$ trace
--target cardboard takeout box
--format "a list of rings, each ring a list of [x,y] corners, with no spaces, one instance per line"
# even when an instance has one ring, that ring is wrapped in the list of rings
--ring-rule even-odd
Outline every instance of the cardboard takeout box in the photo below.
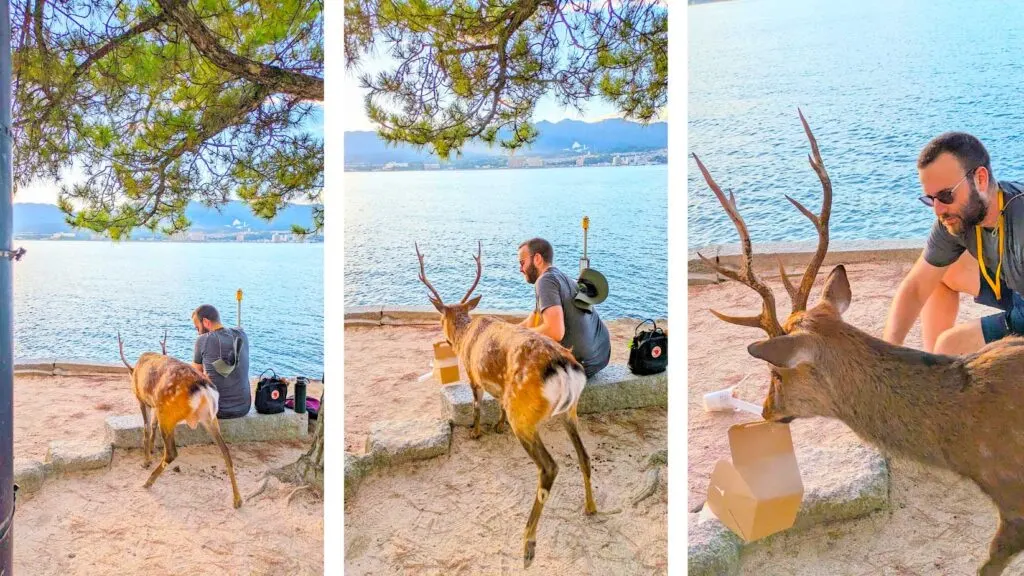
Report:
[[[708,488],[707,504],[718,519],[747,543],[790,528],[794,523],[801,503],[804,490],[793,446],[789,425],[762,421],[731,426],[729,436],[732,460],[722,459],[715,466]]]
[[[442,385],[460,381],[460,371],[457,357],[454,351],[448,343],[444,341],[438,341],[433,343],[434,354],[433,369],[434,378]]]

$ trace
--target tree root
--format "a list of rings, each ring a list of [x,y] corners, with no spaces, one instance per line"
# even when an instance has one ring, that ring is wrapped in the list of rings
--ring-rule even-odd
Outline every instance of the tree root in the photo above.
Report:
[[[636,507],[639,503],[653,495],[657,490],[659,484],[660,474],[660,466],[667,466],[668,454],[667,449],[662,449],[651,454],[648,458],[645,467],[646,471],[644,479],[640,489],[632,496],[631,501],[633,507]]]

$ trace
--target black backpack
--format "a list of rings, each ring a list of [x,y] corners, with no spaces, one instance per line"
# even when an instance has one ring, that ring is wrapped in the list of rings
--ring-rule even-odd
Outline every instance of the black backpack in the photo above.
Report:
[[[633,374],[640,375],[656,374],[666,370],[668,362],[668,338],[662,329],[658,328],[654,320],[648,319],[637,325],[633,339],[629,346],[629,354],[628,367]],[[652,323],[655,327],[648,331],[639,331],[639,328],[648,322]]]
[[[272,369],[267,369],[260,375],[255,394],[255,407],[258,413],[263,414],[277,414],[285,411],[285,403],[287,395],[288,387],[287,381],[278,377]],[[273,373],[273,377],[269,378],[262,377],[269,371]]]

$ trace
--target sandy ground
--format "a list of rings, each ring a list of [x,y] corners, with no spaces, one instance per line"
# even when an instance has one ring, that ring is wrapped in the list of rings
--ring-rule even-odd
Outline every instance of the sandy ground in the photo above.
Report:
[[[538,484],[536,467],[509,430],[500,436],[487,429],[480,440],[471,440],[465,427],[455,428],[450,455],[370,474],[345,506],[346,574],[509,574],[522,572],[522,536]],[[541,427],[542,438],[560,468],[539,523],[536,559],[529,572],[536,574],[665,574],[667,570],[667,469],[662,466],[659,490],[634,508],[629,501],[644,481],[644,465],[649,454],[667,446],[667,411],[654,408],[580,416],[580,433],[592,461],[592,483],[599,514],[591,517],[583,515],[583,485],[576,455],[560,424],[549,422]],[[442,416],[437,384],[430,379],[419,383],[416,378],[429,370],[432,341],[440,336],[440,327],[346,327],[345,425],[347,450],[362,453],[369,425],[376,420]],[[636,321],[611,321],[613,362],[624,363]]]
[[[418,382],[419,376],[429,372],[433,353],[432,342],[443,338],[439,325],[426,327],[414,326],[399,327],[349,326],[345,327],[345,451],[364,453],[366,437],[373,421],[442,417],[439,386],[432,377]],[[616,320],[607,323],[611,336],[612,352],[611,363],[625,364],[628,359],[628,345],[632,338],[638,320]]]
[[[220,452],[213,445],[181,447],[177,459],[149,491],[141,488],[150,472],[141,468],[142,450],[115,450],[110,469],[69,475],[61,479],[48,479],[38,493],[19,496],[15,517],[15,573],[39,575],[166,574],[323,574],[323,503],[318,497],[299,492],[289,506],[284,503],[292,488],[273,481],[266,492],[235,511],[231,506],[231,488]],[[103,439],[103,419],[109,415],[135,413],[138,409],[125,376],[67,377],[17,375],[15,382],[15,457],[43,459],[50,440],[81,438]],[[290,463],[309,448],[306,441],[229,445],[242,496],[254,491],[266,469]]]
[[[345,573],[357,575],[382,574],[466,575],[522,573],[523,530],[536,493],[537,469],[510,431],[498,436],[491,431],[474,442],[462,427],[455,429],[450,455],[371,474],[345,508]],[[632,508],[629,498],[643,481],[643,463],[650,452],[666,447],[666,410],[642,409],[581,417],[580,433],[592,462],[592,483],[598,515],[583,515],[583,483],[575,453],[560,424],[542,426],[541,436],[560,469],[538,524],[536,557],[529,574],[597,574],[642,575],[667,574],[667,470],[661,469],[662,481],[654,495]]]
[[[783,534],[769,544],[757,543],[745,549],[742,562],[744,574],[771,575],[927,575],[972,574],[987,557],[987,548],[997,523],[996,510],[974,485],[945,472],[898,460],[893,462],[891,495],[895,509],[856,521],[836,523],[797,533]],[[703,394],[736,384],[739,397],[760,404],[767,393],[769,372],[765,364],[747,355],[746,345],[765,336],[762,331],[723,323],[708,312],[709,307],[725,313],[757,313],[761,299],[748,287],[730,281],[722,285],[689,287],[689,329],[688,412],[689,421],[688,508],[692,509],[704,501],[711,471],[717,459],[730,456],[726,429],[733,424],[758,419],[752,415],[705,414],[701,401]],[[847,322],[880,337],[892,295],[911,264],[878,263],[847,266],[854,299],[844,318]],[[844,424],[824,419],[812,419],[793,423],[794,442],[858,441]],[[963,297],[959,320],[974,319],[994,311]],[[763,274],[779,301],[780,321],[788,313],[790,304],[779,279]],[[816,303],[823,280],[831,269],[824,266],[810,300]],[[915,325],[905,344],[920,348],[919,325]],[[1024,574],[1024,560],[1017,558],[1005,574]]]

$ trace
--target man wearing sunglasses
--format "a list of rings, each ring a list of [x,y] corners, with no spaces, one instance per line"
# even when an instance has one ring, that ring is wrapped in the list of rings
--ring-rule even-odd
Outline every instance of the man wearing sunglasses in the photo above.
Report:
[[[945,354],[962,354],[976,351],[986,344],[1011,334],[1024,335],[1024,211],[1024,185],[996,180],[992,174],[989,155],[979,139],[963,132],[948,132],[935,137],[922,149],[917,162],[919,177],[924,193],[920,201],[933,209],[936,219],[923,252],[895,293],[882,338],[900,346],[919,315],[924,351]],[[1001,310],[969,323],[954,325],[958,313],[960,294],[970,294],[977,302]]]

